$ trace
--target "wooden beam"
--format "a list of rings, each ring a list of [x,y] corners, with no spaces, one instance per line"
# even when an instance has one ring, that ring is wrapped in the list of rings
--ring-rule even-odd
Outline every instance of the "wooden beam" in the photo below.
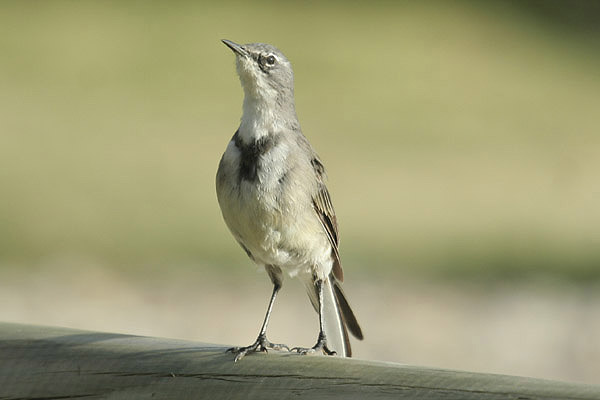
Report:
[[[75,330],[62,328],[0,323],[0,399],[91,399],[95,398],[207,399],[400,399],[424,398],[429,399],[600,399],[600,386],[560,382],[510,376],[465,372],[362,360],[320,356],[304,356],[281,352],[251,354],[234,365],[233,355],[225,352],[226,347],[187,341]]]

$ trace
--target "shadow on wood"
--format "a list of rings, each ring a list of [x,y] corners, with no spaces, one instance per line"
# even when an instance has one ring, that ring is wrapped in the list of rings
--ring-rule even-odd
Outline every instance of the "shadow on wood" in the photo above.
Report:
[[[225,352],[225,347],[186,341],[74,330],[70,329],[0,323],[0,399],[130,398],[177,399],[205,398],[214,399],[322,399],[381,399],[385,398],[404,399],[418,398],[439,399],[600,399],[600,386],[549,381],[527,378],[446,370],[323,356],[306,356],[276,352],[249,355],[237,364],[233,363],[233,355]]]

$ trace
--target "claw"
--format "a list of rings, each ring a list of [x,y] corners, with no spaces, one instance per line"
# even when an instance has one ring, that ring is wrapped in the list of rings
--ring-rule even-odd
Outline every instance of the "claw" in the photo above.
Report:
[[[321,351],[325,354],[328,355],[334,355],[338,354],[335,351],[331,350],[325,345],[316,345],[311,348],[297,347],[292,348],[290,351],[294,352],[294,351],[302,355],[312,354]]]
[[[290,350],[290,349],[287,345],[283,344],[279,344],[273,343],[268,342],[268,346],[267,347],[274,350],[282,350],[284,349],[289,352]]]
[[[312,354],[318,352],[322,352],[327,355],[334,355],[338,354],[334,351],[329,349],[327,345],[327,341],[324,333],[320,333],[319,338],[316,344],[312,348],[296,347],[293,348],[289,351],[295,351],[302,355]]]
[[[255,342],[252,345],[244,347],[233,347],[226,350],[236,355],[234,362],[237,362],[249,353],[254,352],[263,352],[267,353],[268,349],[277,350],[284,350],[291,351],[287,345],[283,344],[272,343],[267,340],[265,336],[259,336]]]

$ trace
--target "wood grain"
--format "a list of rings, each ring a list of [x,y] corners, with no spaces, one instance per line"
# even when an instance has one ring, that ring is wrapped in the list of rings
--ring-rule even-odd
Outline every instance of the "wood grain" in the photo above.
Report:
[[[96,398],[121,399],[139,398],[166,399],[407,399],[418,398],[441,399],[600,399],[600,386],[570,383],[501,375],[486,374],[410,366],[399,364],[320,356],[303,356],[281,352],[251,354],[234,365],[232,354],[226,353],[226,346],[214,345],[178,340],[84,331],[62,328],[0,323],[0,399],[92,399]]]

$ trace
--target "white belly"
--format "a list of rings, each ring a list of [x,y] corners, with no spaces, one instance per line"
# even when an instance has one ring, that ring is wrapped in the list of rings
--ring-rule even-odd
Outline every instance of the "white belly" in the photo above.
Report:
[[[300,176],[293,176],[294,172],[280,170],[275,166],[279,160],[270,160],[271,169],[261,169],[257,180],[253,182],[233,179],[235,175],[236,157],[240,155],[230,143],[224,156],[218,174],[228,175],[231,179],[217,180],[217,195],[224,219],[235,238],[251,253],[254,260],[258,264],[278,266],[292,276],[302,273],[316,273],[326,278],[332,267],[331,248],[325,233],[312,207],[312,199],[304,188],[302,179],[308,178]],[[276,152],[271,156],[285,156],[280,149],[281,155]],[[279,181],[283,174],[287,174],[284,182]]]

